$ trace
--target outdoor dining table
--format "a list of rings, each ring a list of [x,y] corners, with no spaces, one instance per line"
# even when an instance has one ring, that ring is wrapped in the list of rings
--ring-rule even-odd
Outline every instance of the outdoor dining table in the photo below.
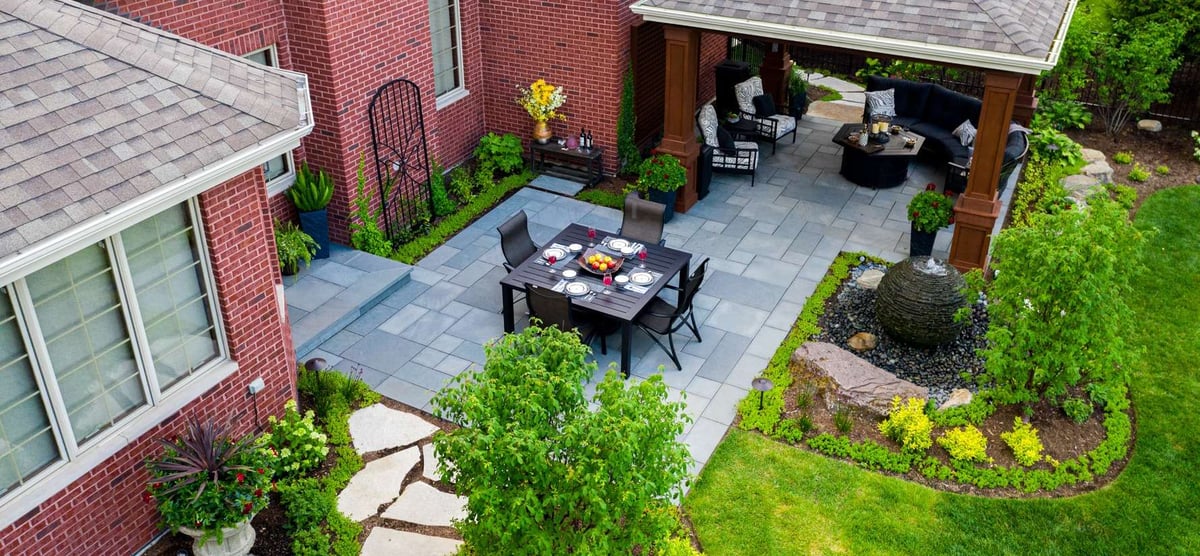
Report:
[[[588,238],[588,227],[573,223],[569,225],[526,260],[516,267],[501,280],[504,329],[507,334],[515,330],[513,299],[514,291],[524,291],[527,283],[546,288],[558,287],[563,280],[562,272],[569,269],[577,272],[576,281],[582,281],[591,287],[592,293],[571,299],[573,306],[614,318],[621,323],[621,371],[627,378],[630,374],[633,323],[637,316],[654,298],[669,281],[673,274],[678,274],[678,285],[681,289],[686,280],[691,257],[688,253],[655,244],[645,243],[647,256],[644,262],[645,269],[660,276],[652,283],[642,287],[614,283],[606,288],[602,283],[602,274],[594,274],[584,269],[577,261],[589,248],[589,242],[601,249],[608,238],[617,239],[620,235],[596,229],[594,240]],[[580,253],[569,253],[551,267],[542,256],[546,249],[555,245],[566,247],[577,243],[584,248]],[[626,259],[614,277],[635,271],[642,262],[635,255]]]

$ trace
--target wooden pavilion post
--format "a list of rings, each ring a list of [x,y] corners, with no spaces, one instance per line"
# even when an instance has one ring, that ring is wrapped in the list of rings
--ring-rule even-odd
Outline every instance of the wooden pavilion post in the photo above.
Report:
[[[687,169],[687,184],[678,191],[675,209],[680,212],[686,212],[698,201],[697,180],[697,167],[700,149],[695,137],[695,127],[693,115],[696,103],[696,87],[698,70],[699,40],[700,33],[697,29],[668,25],[664,27],[665,49],[665,62],[664,123],[663,138],[658,150],[676,156]]]
[[[1019,87],[1013,112],[1012,119],[1023,125],[1028,126],[1031,121],[1038,104],[1034,84],[1037,78],[1036,76],[1029,74],[1021,75],[1021,82]]]
[[[998,198],[997,188],[1009,126],[1022,79],[1020,74],[989,71],[986,76],[978,129],[966,192],[960,195],[954,208],[956,223],[950,253],[949,262],[961,271],[977,268],[986,268],[991,235],[1000,214],[1001,204]]]

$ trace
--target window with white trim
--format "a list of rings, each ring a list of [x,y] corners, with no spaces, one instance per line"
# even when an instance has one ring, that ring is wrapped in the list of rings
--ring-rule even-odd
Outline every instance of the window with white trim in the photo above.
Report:
[[[294,181],[295,176],[293,156],[291,151],[287,152],[264,163],[262,167],[269,194],[273,194],[281,192],[291,185]],[[275,68],[279,67],[276,47],[272,45],[265,48],[246,54],[243,58],[262,65]]]
[[[201,373],[225,357],[209,280],[194,202],[188,200],[3,287],[0,297],[0,442],[0,496],[14,490],[55,463],[75,459],[107,431],[117,429],[143,408],[157,404],[190,376]]]
[[[465,93],[463,86],[462,60],[459,12],[457,0],[429,0],[429,6],[434,77],[434,90],[440,105],[449,97],[457,98]]]

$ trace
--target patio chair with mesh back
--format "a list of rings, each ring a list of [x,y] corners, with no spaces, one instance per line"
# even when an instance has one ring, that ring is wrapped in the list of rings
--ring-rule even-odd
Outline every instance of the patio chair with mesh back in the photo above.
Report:
[[[636,192],[631,192],[625,196],[622,224],[618,232],[623,237],[646,243],[663,244],[663,215],[666,207],[662,204],[652,201],[641,199]]]
[[[501,247],[505,260],[504,267],[508,273],[537,251],[538,247],[532,240],[529,234],[527,216],[523,210],[513,215],[508,221],[500,225],[497,229],[501,239]]]
[[[591,319],[591,314],[574,308],[569,297],[565,294],[531,284],[526,284],[526,289],[531,318],[538,318],[544,326],[552,326],[564,331],[577,330],[586,345],[599,336],[602,354],[607,354],[607,335],[612,334],[619,327],[619,323],[597,314]]]
[[[751,187],[754,185],[759,153],[759,145],[752,141],[734,141],[732,135],[720,127],[716,112],[712,104],[705,104],[697,116],[697,120],[704,142],[704,148],[712,151],[711,166],[713,171],[726,173],[745,174],[751,175]]]
[[[673,334],[686,325],[699,343],[702,341],[695,318],[693,308],[694,297],[699,290],[705,275],[708,259],[705,259],[690,276],[680,292],[677,305],[673,305],[659,297],[655,297],[635,320],[635,324],[644,331],[662,349],[668,354],[678,370],[683,370],[673,342]],[[667,336],[668,346],[662,343],[657,336]]]

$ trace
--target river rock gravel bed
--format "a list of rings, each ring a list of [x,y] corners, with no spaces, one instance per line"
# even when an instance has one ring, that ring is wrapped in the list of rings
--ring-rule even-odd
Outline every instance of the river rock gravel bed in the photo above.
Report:
[[[850,276],[826,302],[826,308],[818,323],[822,330],[816,339],[834,344],[854,352],[846,341],[858,332],[868,332],[877,336],[878,344],[874,349],[856,353],[865,360],[904,379],[928,388],[932,399],[940,404],[948,398],[951,391],[958,388],[966,388],[974,393],[977,389],[973,377],[982,372],[984,360],[976,352],[986,346],[987,316],[983,299],[973,307],[971,318],[954,341],[932,348],[909,345],[888,336],[875,317],[876,291],[860,288],[855,281],[865,271],[873,268],[886,272],[886,266],[868,262],[852,269]]]

